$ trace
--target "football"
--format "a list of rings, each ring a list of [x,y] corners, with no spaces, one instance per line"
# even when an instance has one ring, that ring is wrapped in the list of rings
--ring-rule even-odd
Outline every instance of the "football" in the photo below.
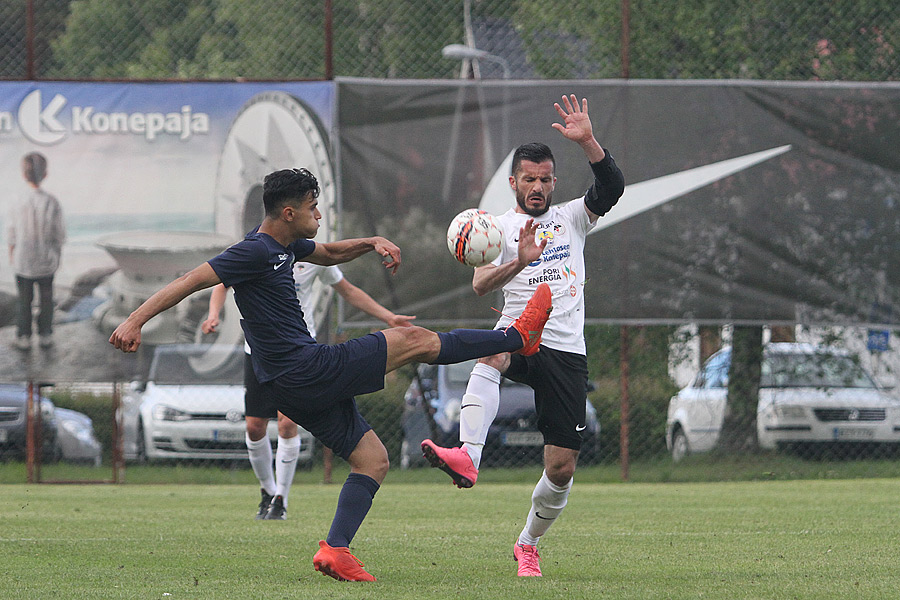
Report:
[[[473,208],[465,210],[456,216],[451,223],[447,235],[447,241],[450,252],[459,262],[472,267],[479,267],[491,263],[500,253],[503,240],[503,234],[492,215],[482,210]]]

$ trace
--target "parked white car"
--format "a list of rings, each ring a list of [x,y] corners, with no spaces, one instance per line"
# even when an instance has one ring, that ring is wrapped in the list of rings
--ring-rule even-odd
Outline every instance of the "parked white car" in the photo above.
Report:
[[[244,351],[242,346],[218,344],[171,344],[156,346],[147,381],[133,384],[131,390],[123,399],[124,453],[126,460],[177,459],[246,460],[248,456],[245,441],[243,370]],[[300,428],[301,445],[299,463],[310,462],[313,456],[314,437],[304,429]],[[271,440],[277,440],[277,424],[273,418],[269,424],[268,433]]]
[[[839,349],[795,343],[769,343],[764,348],[757,414],[757,439],[762,448],[772,449],[785,444],[820,442],[900,442],[900,401],[886,392],[848,353]],[[726,347],[709,358],[690,384],[678,392],[669,402],[665,440],[674,460],[679,460],[688,454],[711,450],[717,443],[725,414],[731,347]]]

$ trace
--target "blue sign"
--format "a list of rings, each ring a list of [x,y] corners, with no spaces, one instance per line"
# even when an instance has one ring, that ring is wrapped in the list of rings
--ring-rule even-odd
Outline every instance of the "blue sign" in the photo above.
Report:
[[[884,352],[889,350],[889,338],[890,334],[888,330],[872,330],[868,330],[867,349],[872,352]]]

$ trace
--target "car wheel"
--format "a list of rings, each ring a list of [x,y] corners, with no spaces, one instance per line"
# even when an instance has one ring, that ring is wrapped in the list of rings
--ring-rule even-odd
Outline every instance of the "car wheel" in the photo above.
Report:
[[[673,432],[672,443],[672,447],[671,452],[673,461],[678,462],[689,454],[690,450],[687,438],[683,430],[679,427]]]

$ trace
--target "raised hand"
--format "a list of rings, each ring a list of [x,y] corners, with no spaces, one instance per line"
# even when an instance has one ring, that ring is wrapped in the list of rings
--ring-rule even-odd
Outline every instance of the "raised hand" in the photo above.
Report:
[[[544,239],[540,243],[536,243],[536,233],[539,225],[531,217],[519,231],[518,252],[519,261],[523,266],[535,261],[540,257],[547,245],[548,240]]]
[[[588,114],[588,103],[586,98],[583,98],[580,106],[576,97],[573,93],[570,97],[562,96],[564,108],[558,103],[554,103],[554,106],[565,124],[555,123],[551,126],[559,131],[568,139],[580,144],[587,142],[593,138],[592,124]]]

